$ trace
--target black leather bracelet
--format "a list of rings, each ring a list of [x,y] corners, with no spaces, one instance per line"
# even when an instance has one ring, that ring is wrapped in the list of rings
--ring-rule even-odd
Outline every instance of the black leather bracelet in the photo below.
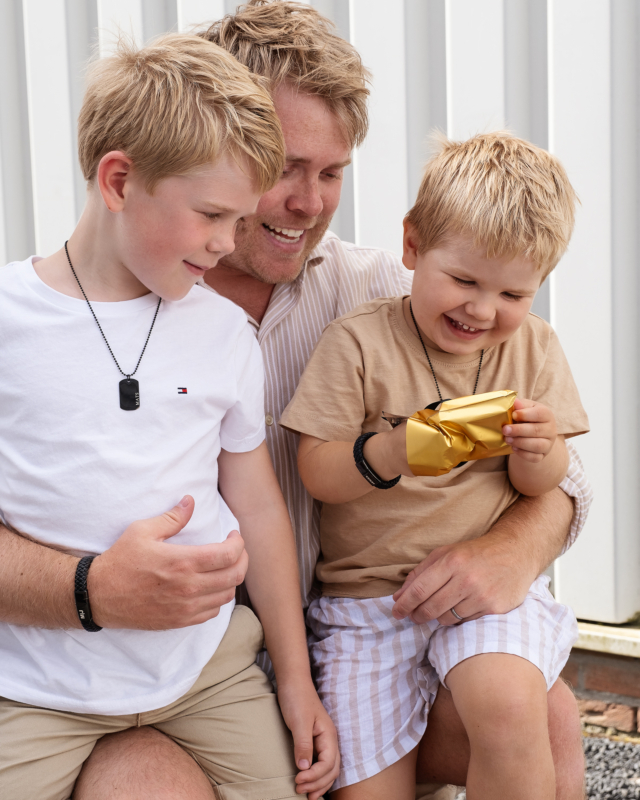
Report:
[[[80,559],[76,568],[74,592],[77,612],[81,623],[85,630],[91,632],[97,632],[103,629],[93,621],[87,586],[87,575],[92,562],[96,556],[87,556]]]
[[[369,432],[363,434],[355,441],[353,451],[355,465],[363,477],[374,487],[380,489],[388,489],[394,487],[400,481],[401,475],[387,481],[383,480],[372,468],[365,459],[363,453],[363,448],[366,441],[371,437],[376,435],[376,432]]]

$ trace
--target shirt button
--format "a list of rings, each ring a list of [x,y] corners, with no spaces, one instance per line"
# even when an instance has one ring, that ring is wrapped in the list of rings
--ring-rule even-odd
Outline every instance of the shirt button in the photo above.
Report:
[[[269,412],[265,417],[265,421],[267,426],[272,426],[274,423],[274,418]]]

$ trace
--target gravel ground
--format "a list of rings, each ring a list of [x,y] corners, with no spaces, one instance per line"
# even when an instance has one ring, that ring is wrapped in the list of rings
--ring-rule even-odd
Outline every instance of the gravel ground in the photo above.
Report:
[[[606,738],[585,737],[583,741],[586,759],[586,796],[588,800],[640,800],[640,744],[610,740]],[[465,800],[464,790],[455,800]]]

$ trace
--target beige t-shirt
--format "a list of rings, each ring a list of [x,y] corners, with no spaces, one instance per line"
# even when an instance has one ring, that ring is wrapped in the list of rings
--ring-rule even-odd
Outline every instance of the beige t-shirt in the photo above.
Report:
[[[506,457],[470,462],[440,477],[404,477],[390,490],[375,490],[358,499],[343,504],[323,504],[321,522],[321,556],[316,569],[326,595],[350,597],[389,596],[401,586],[407,574],[436,547],[483,536],[518,495],[508,480]],[[405,321],[401,297],[373,300],[328,325],[312,355],[293,398],[279,422],[284,427],[330,441],[354,441],[364,431],[390,431],[390,426],[381,416],[383,411],[406,416],[439,400],[434,381],[420,343]],[[553,329],[544,321],[531,313],[517,332],[506,343],[485,350],[477,393],[506,389],[517,391],[520,397],[541,402],[555,412],[558,433],[569,437],[588,431],[588,422],[567,362]],[[472,357],[429,351],[443,398],[454,398],[472,393],[478,369],[479,353]]]

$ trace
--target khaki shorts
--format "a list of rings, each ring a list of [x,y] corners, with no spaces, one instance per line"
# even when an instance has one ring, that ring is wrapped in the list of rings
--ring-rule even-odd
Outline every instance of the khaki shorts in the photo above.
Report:
[[[0,797],[12,800],[68,800],[82,766],[102,736],[134,727],[151,725],[170,737],[194,757],[210,780],[217,800],[283,800],[303,797],[295,792],[295,767],[291,734],[284,724],[271,683],[254,661],[263,644],[263,630],[251,609],[237,605],[222,642],[194,685],[185,695],[166,707],[145,713],[120,716],[85,715],[39,708],[0,697]]]

